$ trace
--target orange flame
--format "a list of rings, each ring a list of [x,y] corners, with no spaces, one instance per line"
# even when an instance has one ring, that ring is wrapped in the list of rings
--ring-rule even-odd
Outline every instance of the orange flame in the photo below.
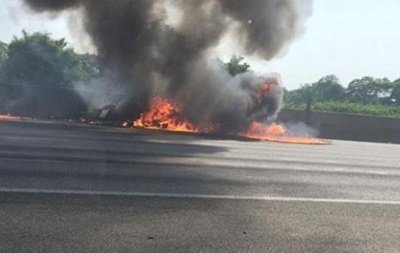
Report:
[[[156,97],[151,100],[150,107],[147,112],[141,114],[139,118],[133,122],[133,127],[168,131],[191,132],[211,132],[217,128],[209,127],[200,129],[196,127],[180,115],[182,108],[181,106],[169,100],[160,97]],[[238,133],[234,133],[232,134],[248,138],[268,141],[279,142],[305,144],[326,144],[327,142],[321,139],[304,136],[298,136],[290,134],[284,126],[277,123],[274,123],[267,125],[257,122],[252,122],[245,131]],[[268,92],[272,84],[266,84],[261,92]],[[123,122],[122,127],[129,127],[129,122]]]
[[[254,122],[249,125],[247,130],[238,135],[250,138],[268,141],[289,143],[306,144],[328,144],[325,140],[320,139],[306,136],[300,136],[294,135],[289,133],[285,126],[281,125],[277,123],[274,123],[267,125],[258,122]]]
[[[161,97],[155,97],[151,102],[150,107],[147,112],[141,114],[140,118],[134,121],[133,126],[143,128],[150,129],[163,130],[185,132],[198,132],[198,129],[185,119],[180,116],[181,110],[181,106]],[[124,123],[125,126],[128,125]]]
[[[11,115],[12,114],[0,114],[0,120],[14,120],[19,119],[19,117]]]
[[[263,95],[261,96],[266,96],[270,93],[271,89],[274,85],[279,85],[278,80],[274,79],[271,79],[269,80],[265,83],[258,89],[257,93]]]

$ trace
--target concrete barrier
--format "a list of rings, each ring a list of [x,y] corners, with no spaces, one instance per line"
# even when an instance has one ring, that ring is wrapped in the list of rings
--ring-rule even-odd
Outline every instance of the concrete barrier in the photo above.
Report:
[[[277,119],[282,122],[303,122],[318,129],[321,138],[335,139],[378,142],[393,143],[400,143],[400,118],[392,118],[360,115],[341,113],[314,111],[309,112],[296,110],[283,110]]]

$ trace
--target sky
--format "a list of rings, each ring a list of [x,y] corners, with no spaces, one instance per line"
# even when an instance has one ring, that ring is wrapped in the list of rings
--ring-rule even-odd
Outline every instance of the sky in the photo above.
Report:
[[[257,60],[247,59],[255,72],[264,73],[275,72],[280,74],[284,84],[289,90],[297,88],[303,84],[315,82],[323,76],[333,74],[338,77],[342,85],[346,86],[351,80],[365,76],[372,76],[378,78],[386,77],[392,80],[400,78],[400,17],[398,13],[400,9],[400,0],[314,0],[313,15],[307,20],[305,32],[290,46],[286,53],[269,62]],[[79,51],[85,51],[89,47],[81,45],[82,38],[77,38],[69,31],[70,21],[67,14],[56,16],[50,19],[44,15],[32,14],[22,11],[21,0],[0,0],[0,40],[7,43],[11,41],[14,36],[20,36],[23,28],[29,32],[44,31],[49,32],[56,38],[66,37],[70,44]],[[221,57],[236,53],[231,49],[227,49]]]

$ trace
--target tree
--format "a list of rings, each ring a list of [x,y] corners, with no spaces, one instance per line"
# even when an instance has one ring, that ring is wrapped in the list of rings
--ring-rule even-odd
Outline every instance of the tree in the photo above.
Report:
[[[314,91],[313,86],[309,84],[304,84],[306,85],[303,85],[298,89],[285,93],[285,105],[290,108],[292,108],[310,110],[314,99]]]
[[[381,79],[377,79],[370,77],[362,77],[364,78],[352,80],[348,86],[346,91],[347,99],[351,102],[361,103],[368,104],[384,104],[388,103],[388,98],[389,98],[393,88],[391,82],[386,78]]]
[[[49,34],[45,33],[39,33],[29,34],[23,30],[23,38],[15,38],[8,46],[8,58],[5,64],[5,78],[8,83],[19,84],[23,84],[69,88],[73,83],[81,81],[86,81],[98,74],[99,70],[93,67],[93,60],[86,55],[82,56],[75,53],[73,49],[67,47],[66,39],[61,39],[57,40],[50,38]]]
[[[24,31],[21,39],[15,37],[9,46],[9,58],[6,64],[6,78],[9,83],[20,84],[25,84],[46,86],[65,85],[66,83],[63,72],[64,64],[61,63],[66,61],[61,58],[61,56],[66,44],[64,40],[52,40],[48,34],[38,33],[31,35]]]
[[[8,47],[6,43],[0,42],[0,81],[3,81],[4,73],[4,67],[6,60],[7,62],[8,56]]]
[[[352,81],[347,89],[342,87],[335,76],[331,75],[322,78],[317,82],[311,85],[304,85],[296,90],[288,91],[285,95],[285,104],[286,108],[305,110],[311,109],[324,111],[350,113],[395,117],[400,117],[400,78],[391,83],[387,78],[378,79],[380,78],[365,77]]]
[[[244,59],[243,57],[234,55],[230,60],[230,61],[226,63],[222,63],[222,66],[233,76],[235,76],[239,74],[245,73],[250,71],[250,65],[247,63],[246,62],[242,63],[242,62]]]
[[[307,84],[302,86],[298,89],[293,91],[288,92],[285,98],[285,104],[289,107],[294,108],[305,109],[309,111],[314,103],[324,101],[340,101],[344,100],[344,88],[340,85],[337,77],[333,75],[329,75],[320,79],[318,82],[311,84]]]
[[[89,55],[80,55],[75,53],[73,49],[67,47],[65,39],[56,40],[51,38],[49,34],[45,33],[39,33],[29,34],[23,30],[23,38],[14,38],[12,42],[8,45],[7,57],[3,65],[4,81],[7,85],[2,88],[3,104],[1,110],[22,115],[41,117],[78,117],[86,108],[84,103],[73,88],[73,84],[80,82],[85,82],[98,77],[101,73],[101,69],[95,56]]]
[[[400,79],[396,79],[392,84],[392,89],[393,87],[390,97],[391,102],[395,105],[400,106]]]
[[[337,77],[333,75],[329,75],[327,76],[322,78],[317,82],[313,84],[313,87],[314,99],[316,102],[323,101],[343,101],[345,97],[345,91],[343,86],[339,84],[339,81]]]

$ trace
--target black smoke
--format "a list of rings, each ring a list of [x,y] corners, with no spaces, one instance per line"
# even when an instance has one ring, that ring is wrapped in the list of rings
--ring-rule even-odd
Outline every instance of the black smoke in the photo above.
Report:
[[[282,87],[274,84],[268,96],[260,97],[257,91],[274,77],[261,77],[251,74],[246,74],[232,77],[217,64],[209,60],[211,50],[217,46],[228,33],[232,35],[232,41],[242,46],[247,55],[269,60],[285,49],[303,28],[303,22],[308,13],[311,0],[129,0],[24,0],[31,9],[38,12],[56,12],[77,9],[81,12],[82,22],[107,70],[106,75],[100,82],[109,88],[99,88],[86,100],[92,104],[99,93],[103,93],[100,97],[107,97],[112,89],[121,91],[117,97],[108,96],[111,103],[118,103],[119,118],[133,118],[145,110],[154,95],[161,95],[175,100],[183,104],[183,114],[196,125],[218,124],[222,130],[238,130],[253,120],[267,121],[273,119],[280,110],[283,94]],[[171,11],[178,14],[171,18]]]

